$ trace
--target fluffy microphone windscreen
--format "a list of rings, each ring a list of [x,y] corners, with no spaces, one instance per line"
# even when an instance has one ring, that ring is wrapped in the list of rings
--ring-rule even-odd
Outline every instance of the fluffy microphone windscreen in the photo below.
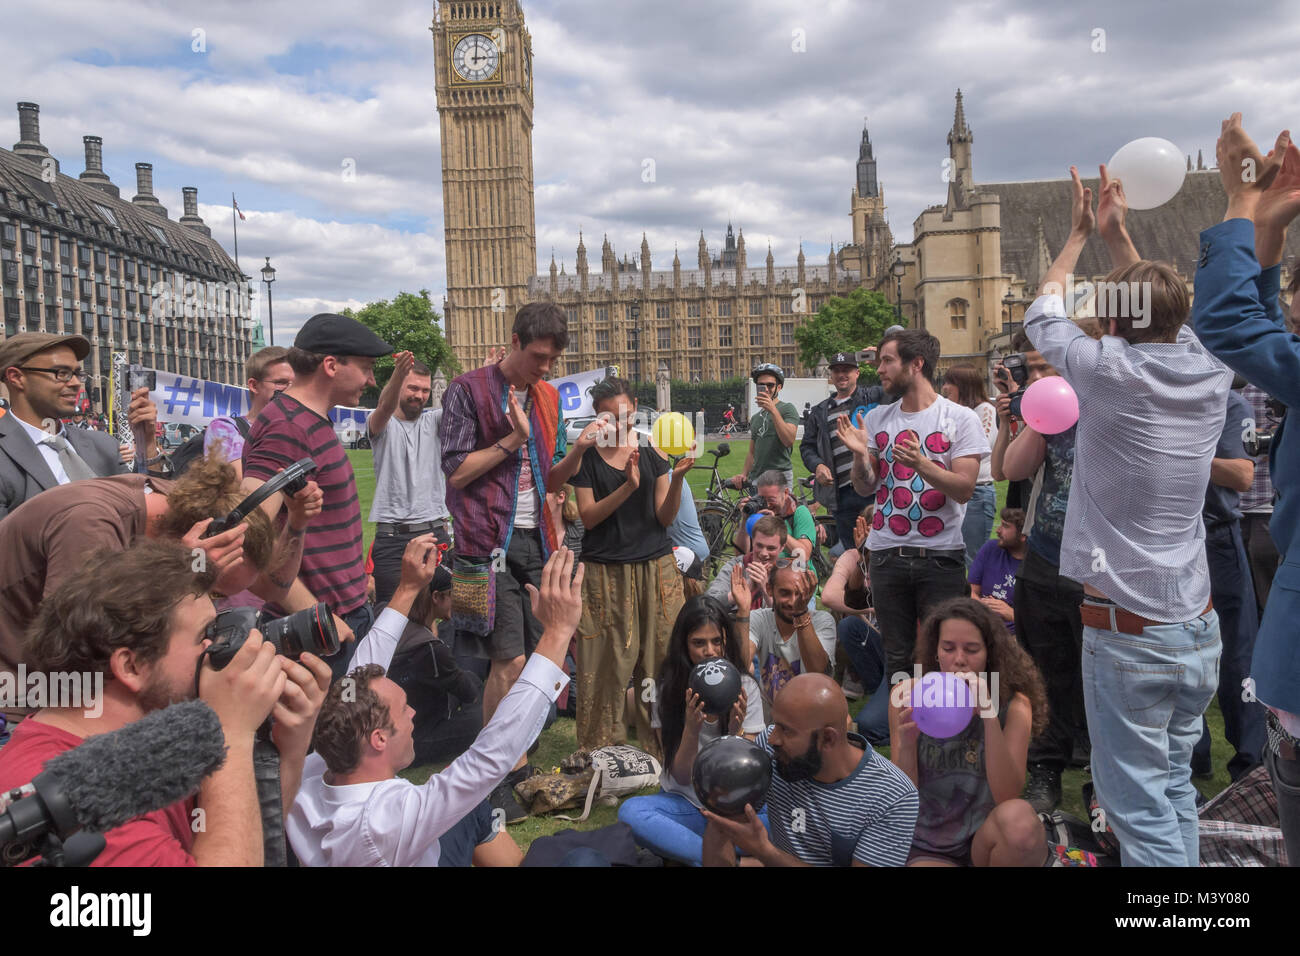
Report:
[[[105,832],[136,817],[167,806],[196,792],[203,778],[223,765],[227,751],[219,718],[204,701],[194,700],[170,705],[113,732],[90,737],[80,745],[49,760],[37,780],[39,790],[48,791],[51,781],[58,786],[81,827],[91,831]]]

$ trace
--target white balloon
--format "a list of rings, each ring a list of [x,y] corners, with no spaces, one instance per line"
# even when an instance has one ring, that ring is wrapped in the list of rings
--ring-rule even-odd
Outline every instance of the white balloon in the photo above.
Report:
[[[1158,137],[1145,137],[1131,141],[1120,148],[1107,163],[1108,175],[1121,180],[1129,208],[1139,210],[1155,208],[1170,200],[1180,189],[1185,176],[1185,157],[1176,145],[1169,141]]]

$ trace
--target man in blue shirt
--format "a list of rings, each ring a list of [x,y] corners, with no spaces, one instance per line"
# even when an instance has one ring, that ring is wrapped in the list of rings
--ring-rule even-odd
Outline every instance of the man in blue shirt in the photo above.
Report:
[[[1199,267],[1196,274],[1193,322],[1201,339],[1226,365],[1291,408],[1300,407],[1300,340],[1287,331],[1279,300],[1280,264],[1288,226],[1300,212],[1300,152],[1284,130],[1266,158],[1242,128],[1239,112],[1224,122],[1216,153],[1229,205],[1223,222],[1202,231]],[[1300,859],[1300,672],[1295,646],[1295,621],[1300,610],[1300,450],[1285,419],[1275,433],[1270,455],[1270,472],[1278,497],[1270,527],[1283,560],[1276,574],[1256,640],[1248,690],[1269,709],[1266,763],[1270,769],[1289,859]],[[1255,173],[1247,182],[1240,173],[1247,168]]]

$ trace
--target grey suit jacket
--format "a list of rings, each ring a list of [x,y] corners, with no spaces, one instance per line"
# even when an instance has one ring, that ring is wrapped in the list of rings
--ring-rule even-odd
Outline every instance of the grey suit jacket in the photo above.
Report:
[[[58,483],[36,445],[12,412],[0,418],[0,519],[6,516],[24,502],[44,490],[55,487]],[[131,468],[121,462],[118,441],[108,434],[66,426],[62,432],[74,450],[99,477],[131,472]]]

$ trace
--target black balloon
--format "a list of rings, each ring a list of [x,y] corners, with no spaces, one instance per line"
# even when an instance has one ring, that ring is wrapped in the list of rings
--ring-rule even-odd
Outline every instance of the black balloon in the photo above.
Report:
[[[687,686],[701,698],[706,714],[727,719],[741,691],[741,675],[738,669],[726,658],[714,658],[702,662],[693,668]]]
[[[771,756],[762,748],[740,736],[724,736],[703,747],[696,756],[692,774],[692,781],[697,797],[707,809],[724,816],[742,816],[747,803],[757,811],[764,805],[772,776]]]

